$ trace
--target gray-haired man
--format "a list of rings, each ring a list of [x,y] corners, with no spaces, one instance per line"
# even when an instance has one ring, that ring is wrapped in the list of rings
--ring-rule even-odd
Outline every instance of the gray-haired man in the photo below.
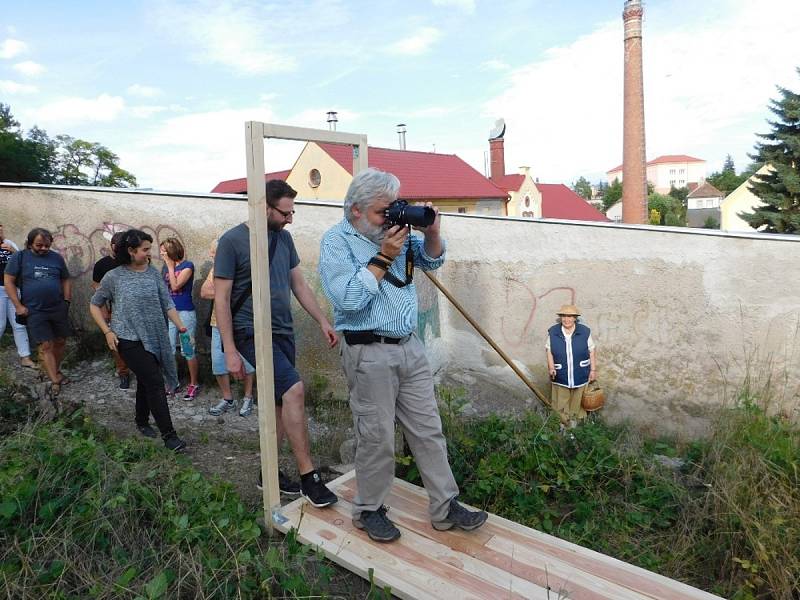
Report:
[[[401,533],[388,518],[383,503],[390,490],[394,475],[394,425],[396,420],[403,429],[430,498],[430,515],[434,529],[445,530],[455,526],[469,531],[483,525],[488,515],[482,511],[469,511],[457,502],[458,488],[448,463],[446,446],[434,393],[431,371],[421,342],[414,332],[417,319],[417,300],[414,283],[406,283],[405,251],[411,246],[414,266],[426,270],[436,269],[443,263],[445,246],[441,237],[438,210],[434,223],[423,230],[424,239],[409,237],[406,228],[397,225],[384,230],[385,211],[398,197],[400,183],[394,175],[368,168],[355,176],[346,194],[344,206],[345,219],[325,233],[322,240],[319,267],[323,289],[334,308],[335,328],[343,333],[342,362],[349,389],[357,442],[355,464],[358,491],[353,504],[354,525],[366,531],[372,540],[387,542],[397,539]]]

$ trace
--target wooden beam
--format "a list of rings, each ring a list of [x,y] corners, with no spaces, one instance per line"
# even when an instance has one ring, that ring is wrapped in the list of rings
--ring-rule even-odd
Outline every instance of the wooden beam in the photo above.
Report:
[[[264,182],[265,165],[264,152],[264,124],[257,122],[247,122],[245,126],[250,246],[253,308],[255,336],[256,374],[260,402],[258,412],[261,466],[263,486],[264,515],[268,536],[273,534],[273,513],[280,508],[280,495],[278,481],[278,457],[275,412],[274,375],[272,356],[272,340],[268,245],[267,235],[266,188]]]

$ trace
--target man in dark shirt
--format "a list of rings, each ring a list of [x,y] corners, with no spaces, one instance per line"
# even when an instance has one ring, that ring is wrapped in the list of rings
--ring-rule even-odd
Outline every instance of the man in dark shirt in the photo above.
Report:
[[[118,266],[115,258],[116,246],[124,235],[124,232],[118,232],[110,236],[109,254],[104,256],[95,263],[92,275],[92,289],[97,290],[104,275],[111,270]],[[130,377],[129,370],[124,361],[115,349],[112,353],[115,363],[117,374],[119,378],[119,389],[126,390],[130,390]],[[109,304],[100,307],[107,324],[111,321],[112,306]],[[109,233],[103,233],[104,237],[111,235]]]
[[[25,250],[14,254],[9,260],[4,275],[4,283],[8,298],[14,303],[16,315],[27,319],[27,328],[29,337],[33,343],[38,344],[42,366],[51,382],[53,394],[57,394],[61,385],[67,383],[67,379],[59,369],[64,356],[66,339],[71,333],[68,316],[69,304],[71,300],[72,288],[69,272],[62,256],[50,248],[54,237],[47,229],[35,228],[28,234]],[[21,298],[17,297],[21,287]]]
[[[296,192],[282,180],[271,180],[266,183],[269,238],[272,341],[277,433],[279,446],[285,433],[291,444],[301,478],[300,486],[283,476],[278,479],[283,493],[300,493],[317,507],[329,506],[337,501],[337,497],[323,483],[311,460],[308,430],[304,406],[304,386],[295,367],[295,348],[291,307],[291,293],[319,325],[328,345],[332,348],[339,342],[335,332],[322,311],[299,266],[299,260],[291,235],[283,228],[292,222]],[[217,323],[222,339],[228,372],[240,380],[245,375],[241,356],[256,368],[250,253],[249,228],[245,222],[225,233],[219,240],[214,265],[215,304]]]

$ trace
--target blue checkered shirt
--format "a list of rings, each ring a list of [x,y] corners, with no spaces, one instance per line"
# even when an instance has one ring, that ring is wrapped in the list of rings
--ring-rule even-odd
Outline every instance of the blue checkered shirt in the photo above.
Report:
[[[368,261],[380,251],[380,247],[357,231],[347,220],[343,219],[340,223],[328,230],[322,238],[319,265],[319,272],[323,289],[334,310],[335,329],[339,331],[371,331],[377,334],[392,337],[402,337],[414,332],[417,324],[417,297],[414,283],[399,289],[384,279],[379,282],[367,268]],[[423,238],[411,235],[408,240],[414,251],[414,266],[425,271],[437,269],[444,263],[445,251],[436,260],[425,253]],[[405,249],[393,262],[389,271],[401,281],[405,281]]]

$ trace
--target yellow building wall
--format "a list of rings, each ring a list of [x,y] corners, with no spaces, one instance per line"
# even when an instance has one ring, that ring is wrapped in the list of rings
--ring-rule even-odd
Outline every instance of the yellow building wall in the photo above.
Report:
[[[300,153],[286,180],[288,184],[298,192],[298,200],[314,200],[342,202],[352,179],[351,174],[332,158],[315,143],[309,142]],[[485,206],[479,212],[478,207],[479,199],[434,199],[430,201],[443,212],[449,212],[458,213],[461,208],[465,214],[486,213]],[[310,176],[312,169],[318,170],[320,175],[319,186],[311,187]],[[498,201],[497,209],[490,211],[494,214],[504,215],[505,211],[502,202]]]
[[[298,199],[309,200],[318,200],[343,201],[346,192],[352,179],[352,175],[315,143],[309,141],[306,145],[293,166],[287,179],[287,183],[298,192]],[[318,187],[311,187],[310,182],[310,174],[313,168],[320,172],[320,181]]]
[[[542,218],[542,203],[541,194],[530,176],[526,176],[520,189],[509,193],[510,199],[508,203],[508,216],[512,216],[528,218]],[[527,196],[530,201],[530,205],[525,207],[525,200]]]
[[[732,231],[753,232],[754,230],[749,224],[737,215],[741,212],[751,212],[753,208],[762,204],[761,200],[750,191],[749,186],[756,177],[768,173],[771,169],[770,165],[766,165],[728,195],[722,202],[720,207],[721,217],[720,230]]]

